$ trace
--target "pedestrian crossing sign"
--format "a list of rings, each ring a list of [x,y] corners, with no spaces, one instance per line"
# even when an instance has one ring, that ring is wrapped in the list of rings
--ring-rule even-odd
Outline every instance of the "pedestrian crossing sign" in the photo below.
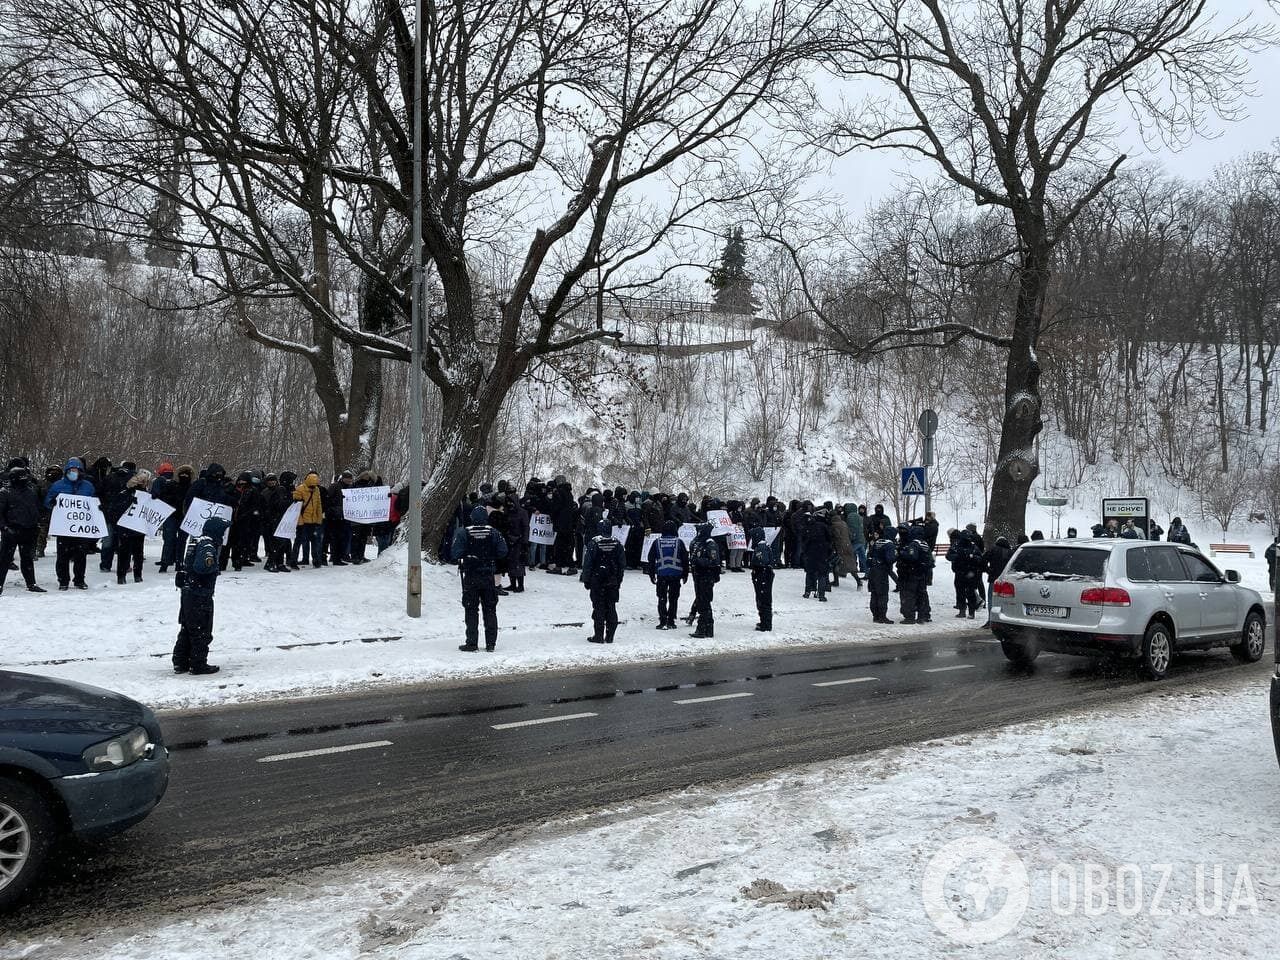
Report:
[[[921,466],[917,467],[910,467],[902,469],[900,487],[902,496],[922,496],[926,493],[927,479],[927,467]]]

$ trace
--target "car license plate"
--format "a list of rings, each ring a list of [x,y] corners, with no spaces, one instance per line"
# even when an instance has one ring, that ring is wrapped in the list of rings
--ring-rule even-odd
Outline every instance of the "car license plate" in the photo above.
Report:
[[[1034,617],[1058,619],[1066,619],[1069,614],[1069,608],[1056,606],[1026,604],[1025,609],[1026,615],[1030,617]]]

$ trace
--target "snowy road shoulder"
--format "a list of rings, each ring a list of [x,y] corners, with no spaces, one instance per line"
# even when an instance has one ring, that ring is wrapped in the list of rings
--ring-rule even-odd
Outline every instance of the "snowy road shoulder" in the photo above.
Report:
[[[211,660],[223,668],[215,678],[174,676],[168,659],[177,627],[178,595],[171,576],[147,573],[143,583],[120,586],[90,563],[89,591],[36,595],[7,590],[0,603],[5,626],[0,641],[0,668],[31,672],[108,687],[162,709],[323,695],[422,682],[497,677],[518,673],[671,659],[802,645],[936,639],[974,628],[974,622],[954,620],[954,610],[937,609],[937,622],[924,626],[882,626],[871,623],[867,595],[846,578],[824,605],[803,598],[803,571],[779,570],[774,590],[774,632],[755,632],[755,604],[749,574],[724,574],[715,594],[716,636],[708,640],[691,640],[688,629],[656,631],[656,598],[647,576],[629,572],[621,592],[618,642],[607,647],[585,643],[591,630],[589,597],[577,578],[530,572],[526,592],[501,598],[498,610],[500,629],[496,654],[476,657],[457,652],[464,625],[457,572],[444,566],[424,568],[424,617],[415,621],[404,614],[404,553],[401,547],[366,565],[271,574],[255,569],[224,574],[219,580]],[[933,591],[935,607],[945,608],[950,588],[940,583]],[[39,578],[52,579],[48,558],[40,562]],[[693,600],[691,586],[681,596],[681,614]]]
[[[141,930],[96,929],[90,942],[71,923],[63,939],[1,942],[5,957],[122,960],[180,960],[238,955],[299,958],[594,957],[854,956],[933,957],[956,954],[973,931],[1008,932],[980,950],[983,957],[1271,957],[1280,934],[1280,835],[1265,814],[1280,782],[1266,719],[1266,690],[1225,683],[1221,691],[1186,695],[1152,694],[1127,706],[805,767],[735,788],[692,790],[499,837],[475,838],[279,883],[271,893],[195,916],[158,918]]]

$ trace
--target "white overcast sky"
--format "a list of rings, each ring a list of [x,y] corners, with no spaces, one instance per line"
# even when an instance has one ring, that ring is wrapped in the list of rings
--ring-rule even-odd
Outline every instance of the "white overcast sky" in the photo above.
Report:
[[[1223,123],[1214,118],[1210,124],[1216,136],[1199,137],[1175,152],[1163,146],[1148,149],[1135,130],[1128,143],[1118,145],[1131,157],[1130,164],[1156,160],[1172,174],[1190,180],[1203,179],[1211,174],[1215,166],[1249,152],[1269,148],[1280,136],[1280,49],[1274,48],[1250,57],[1253,77],[1253,96],[1241,104],[1242,119],[1231,123]],[[860,214],[894,192],[908,166],[907,158],[895,151],[860,151],[833,164],[831,186],[846,199],[851,213]],[[1280,25],[1280,15],[1264,0],[1208,0],[1218,22],[1223,24],[1243,16],[1249,16],[1262,23]],[[937,171],[928,164],[919,164],[914,170],[923,177],[932,178]]]

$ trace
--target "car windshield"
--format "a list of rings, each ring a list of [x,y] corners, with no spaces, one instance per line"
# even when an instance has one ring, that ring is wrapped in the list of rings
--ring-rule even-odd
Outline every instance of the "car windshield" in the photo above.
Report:
[[[1048,579],[1071,579],[1102,580],[1109,551],[1104,550],[1057,546],[1027,546],[1020,551],[1010,564],[1009,573]]]

